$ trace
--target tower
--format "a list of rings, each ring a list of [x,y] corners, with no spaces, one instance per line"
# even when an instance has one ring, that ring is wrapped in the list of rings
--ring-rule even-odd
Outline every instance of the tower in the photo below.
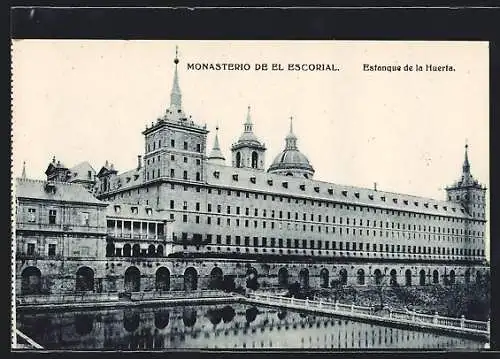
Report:
[[[63,165],[60,161],[56,161],[55,155],[50,163],[49,164],[45,172],[45,173],[47,177],[47,181],[51,181],[66,182],[69,177],[69,171],[67,167]]]
[[[163,116],[159,118],[142,132],[145,138],[145,146],[143,180],[147,182],[163,178],[177,179],[191,181],[204,181],[204,174],[207,130],[205,126],[199,125],[185,115],[182,105],[182,96],[179,84],[178,65],[178,51],[177,46],[174,61],[174,75],[172,89],[170,95],[170,104]]]
[[[470,165],[468,157],[468,146],[466,143],[465,148],[465,152],[464,161],[462,167],[462,174],[460,179],[451,186],[446,188],[447,196],[448,201],[459,203],[463,206],[467,213],[475,219],[485,220],[486,196],[485,198],[486,187],[482,186],[472,175],[470,169]]]
[[[248,106],[247,115],[244,125],[244,131],[237,142],[231,146],[232,158],[232,166],[240,168],[246,167],[260,170],[264,170],[265,160],[265,155],[266,147],[256,136],[253,131],[253,125],[250,112],[250,106]]]
[[[225,163],[225,158],[222,153],[220,148],[218,136],[218,131],[219,127],[217,125],[216,129],[216,133],[215,135],[214,144],[212,150],[208,157],[208,161],[215,164],[224,165]]]

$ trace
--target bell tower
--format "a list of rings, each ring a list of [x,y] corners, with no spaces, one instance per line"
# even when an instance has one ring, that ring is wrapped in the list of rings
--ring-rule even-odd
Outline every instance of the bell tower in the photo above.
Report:
[[[474,218],[474,219],[485,220],[486,200],[485,193],[486,195],[486,187],[482,186],[472,175],[470,169],[470,165],[468,157],[468,146],[466,143],[465,150],[464,161],[462,167],[462,171],[461,178],[451,186],[446,188],[447,196],[447,200],[461,204],[470,216]]]

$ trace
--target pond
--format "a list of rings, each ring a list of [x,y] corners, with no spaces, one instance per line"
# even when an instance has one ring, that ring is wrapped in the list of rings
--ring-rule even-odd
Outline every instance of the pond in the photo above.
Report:
[[[22,312],[17,314],[17,327],[46,349],[61,350],[154,350],[177,349],[295,349],[308,348],[333,350],[356,349],[448,349],[453,350],[468,349],[470,350],[484,348],[484,341],[410,329],[389,327],[338,318],[320,316],[276,308],[259,307],[243,304],[219,304],[196,306],[163,306],[57,312],[33,313]]]

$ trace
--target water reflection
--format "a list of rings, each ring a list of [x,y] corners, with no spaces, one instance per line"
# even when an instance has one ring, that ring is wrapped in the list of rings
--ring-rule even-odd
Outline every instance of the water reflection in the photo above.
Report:
[[[240,304],[227,305],[163,307],[151,307],[101,310],[97,311],[63,312],[37,314],[19,313],[18,318],[18,328],[48,349],[146,350],[159,350],[173,348],[213,348],[228,349],[243,348],[247,349],[262,348],[327,348],[335,350],[349,348],[437,348],[452,349],[456,348],[479,349],[485,345],[479,341],[399,328],[393,328],[336,318],[316,316],[282,309],[262,308]]]

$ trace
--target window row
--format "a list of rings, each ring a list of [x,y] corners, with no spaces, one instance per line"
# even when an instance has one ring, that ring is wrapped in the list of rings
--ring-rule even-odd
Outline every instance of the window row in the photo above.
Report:
[[[41,219],[43,216],[39,218],[37,208],[29,207],[27,210],[27,223],[40,223],[45,222]],[[89,224],[89,220],[90,216],[89,212],[78,212],[78,219],[76,224],[88,226]],[[57,209],[48,209],[48,224],[57,224],[58,218],[58,213]]]
[[[296,249],[324,249],[354,251],[366,251],[396,253],[452,255],[484,256],[484,250],[467,248],[434,247],[428,246],[414,246],[381,244],[357,242],[345,242],[298,239],[269,238],[265,237],[235,236],[233,241],[233,237],[229,235],[225,236],[224,241],[222,235],[217,235],[207,234],[204,244],[237,245],[260,247],[295,248]],[[182,239],[187,240],[187,233],[183,233]]]
[[[157,149],[158,148],[159,150],[162,146],[162,142],[160,138],[158,141],[153,140],[152,143],[148,143],[147,146],[147,151],[148,153]],[[182,149],[185,150],[189,150],[189,146],[188,141],[184,141],[183,144]],[[170,147],[175,149],[176,145],[175,139],[171,139],[170,142]],[[196,152],[202,153],[201,152],[201,144],[197,142],[196,147]]]

